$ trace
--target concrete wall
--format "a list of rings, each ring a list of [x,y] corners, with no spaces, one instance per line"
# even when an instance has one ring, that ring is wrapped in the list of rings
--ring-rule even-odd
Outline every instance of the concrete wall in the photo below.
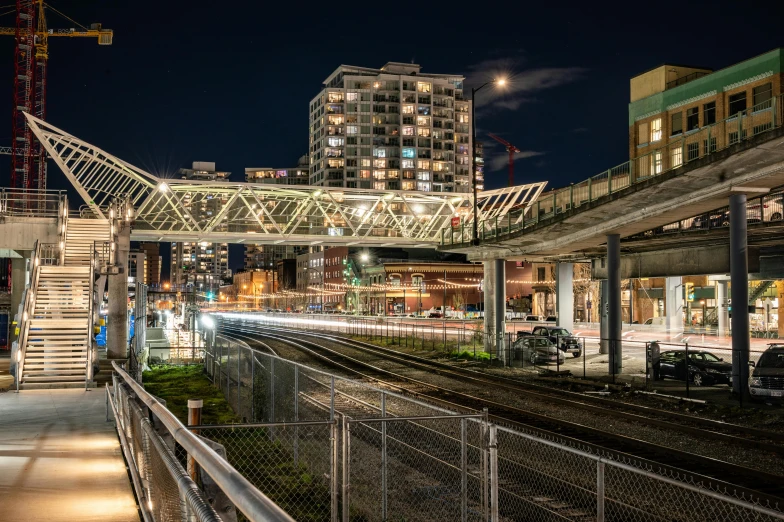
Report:
[[[57,222],[56,218],[34,218],[4,217],[0,223],[0,249],[19,250],[32,250],[34,246],[35,241],[38,240],[43,243],[57,243],[59,239],[57,232]]]

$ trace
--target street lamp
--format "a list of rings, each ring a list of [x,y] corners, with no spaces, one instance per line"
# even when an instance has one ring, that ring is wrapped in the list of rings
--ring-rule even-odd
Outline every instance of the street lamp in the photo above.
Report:
[[[479,245],[478,230],[478,215],[477,192],[477,181],[476,176],[477,172],[476,153],[476,145],[477,141],[476,134],[476,118],[475,114],[476,102],[476,93],[489,84],[496,84],[503,87],[506,83],[506,79],[501,78],[488,81],[477,88],[472,88],[472,113],[471,117],[472,133],[472,158],[473,212],[473,232],[472,245]]]

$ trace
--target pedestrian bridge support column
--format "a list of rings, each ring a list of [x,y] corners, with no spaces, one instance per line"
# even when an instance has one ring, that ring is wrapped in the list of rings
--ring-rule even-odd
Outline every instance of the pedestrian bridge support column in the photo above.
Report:
[[[607,332],[609,344],[609,374],[620,374],[622,370],[622,312],[620,266],[620,234],[608,234],[607,239],[607,268],[608,272],[607,287],[608,292],[607,301],[608,305],[607,316]]]
[[[672,334],[683,330],[682,301],[681,297],[682,293],[682,277],[667,277],[665,280],[666,291],[665,300],[665,313],[666,329],[667,333]]]
[[[485,331],[484,342],[485,351],[496,357],[502,362],[506,361],[505,345],[506,283],[504,258],[484,262],[484,327]]]
[[[732,299],[734,306],[731,322],[732,334],[731,338],[732,350],[732,380],[733,393],[740,394],[744,397],[748,397],[748,387],[750,340],[750,329],[748,307],[749,295],[748,286],[747,215],[747,194],[732,194],[730,198],[730,271],[732,294]]]
[[[108,315],[106,344],[107,350],[107,358],[112,359],[124,359],[128,357],[128,296],[128,264],[130,245],[130,223],[120,219],[115,221],[116,233],[116,241],[115,246],[116,250],[115,265],[119,270],[108,276]]]
[[[573,279],[574,267],[573,263],[557,263],[556,272],[556,302],[557,326],[565,328],[571,332],[574,328],[574,296]]]

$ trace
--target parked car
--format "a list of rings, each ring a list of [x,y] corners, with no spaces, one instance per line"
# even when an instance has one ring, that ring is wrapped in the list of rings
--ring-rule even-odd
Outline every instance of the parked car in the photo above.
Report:
[[[752,399],[761,400],[776,400],[781,401],[784,397],[784,344],[771,344],[769,348],[762,354],[756,364],[749,362],[754,368],[749,381],[749,389]]]
[[[539,322],[541,321],[541,317],[537,315],[529,315],[531,314],[524,316],[523,320],[529,322]]]
[[[517,338],[512,347],[512,359],[529,361],[531,364],[542,363],[563,363],[565,358],[564,353],[560,350],[546,337],[526,336]]]
[[[431,312],[428,314],[428,318],[443,318],[443,314],[440,312]]]
[[[731,385],[732,373],[732,364],[725,361],[721,358],[707,351],[689,351],[688,370],[686,363],[686,350],[671,350],[661,352],[658,361],[653,364],[653,375],[655,380],[661,380],[667,378],[685,381],[688,373],[688,379],[697,386],[720,384],[726,384]]]
[[[561,327],[547,326],[538,326],[532,329],[532,335],[546,337],[561,350],[572,355],[574,357],[579,357],[582,353],[579,340],[575,337],[566,329]]]
[[[544,320],[544,322],[553,322],[553,323],[557,322],[557,316],[547,316]]]

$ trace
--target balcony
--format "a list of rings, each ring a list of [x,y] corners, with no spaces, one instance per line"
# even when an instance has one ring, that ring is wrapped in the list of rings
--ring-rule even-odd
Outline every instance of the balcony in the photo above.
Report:
[[[665,90],[669,90],[670,89],[687,83],[694,80],[701,78],[710,74],[709,72],[697,71],[672,81],[666,83]]]

